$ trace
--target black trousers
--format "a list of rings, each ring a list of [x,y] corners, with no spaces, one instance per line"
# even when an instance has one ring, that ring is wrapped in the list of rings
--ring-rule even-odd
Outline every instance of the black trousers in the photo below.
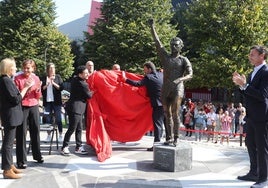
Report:
[[[62,148],[67,147],[71,137],[75,130],[75,134],[76,148],[77,150],[81,145],[82,147],[82,137],[81,139],[82,134],[83,116],[83,114],[69,113],[69,126],[67,132],[65,134]]]
[[[247,122],[247,127],[246,138],[245,142],[247,147],[250,160],[250,169],[249,173],[253,174],[258,175],[258,181],[260,182],[265,181],[267,180],[268,170],[268,122],[252,122],[248,117]]]
[[[23,114],[24,116],[23,125],[17,127],[16,136],[16,150],[17,164],[26,164],[27,160],[26,138],[27,132],[27,128],[29,125],[29,129],[32,151],[32,155],[34,160],[38,160],[42,158],[41,152],[40,149],[40,118],[39,109],[38,105],[35,106],[27,107],[23,106]]]
[[[164,111],[162,106],[155,106],[157,107],[153,107],[153,111],[152,115],[154,128],[154,142],[160,142],[161,140],[163,127],[164,121]]]
[[[13,150],[13,146],[16,133],[16,127],[14,126],[7,126],[3,125],[4,127],[4,136],[2,144],[2,165],[1,163],[2,170],[8,170],[10,169],[12,164],[13,164],[13,155],[12,157]]]

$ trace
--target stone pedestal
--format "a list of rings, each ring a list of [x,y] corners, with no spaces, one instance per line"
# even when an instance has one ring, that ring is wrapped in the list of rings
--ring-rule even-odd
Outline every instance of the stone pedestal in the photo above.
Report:
[[[168,146],[164,145],[156,145],[155,144],[153,153],[154,159],[154,167],[157,169],[163,170],[165,171],[176,172],[180,171],[189,170],[192,168],[192,148],[189,143],[185,142],[180,142],[179,140],[176,147],[172,146],[173,145]]]

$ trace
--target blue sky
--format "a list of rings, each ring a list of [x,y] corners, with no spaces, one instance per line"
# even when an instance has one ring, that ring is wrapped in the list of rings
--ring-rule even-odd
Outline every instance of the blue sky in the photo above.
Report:
[[[82,17],[90,12],[91,4],[91,0],[54,0],[55,4],[56,2],[56,7],[57,17],[55,21],[55,23],[59,26]]]
[[[59,26],[82,17],[90,12],[91,4],[91,0],[52,0],[56,3],[56,7],[57,17],[55,21],[55,23]],[[102,0],[98,0],[96,1],[101,1],[102,3]]]

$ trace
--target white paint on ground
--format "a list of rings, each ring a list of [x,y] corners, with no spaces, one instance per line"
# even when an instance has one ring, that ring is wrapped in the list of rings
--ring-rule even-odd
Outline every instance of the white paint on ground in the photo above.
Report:
[[[197,175],[180,178],[180,181],[182,185],[182,187],[193,188],[215,188],[219,187],[226,188],[247,188],[251,186],[254,182],[250,182],[242,181],[236,179],[236,176],[232,176],[227,174],[225,175],[221,173],[202,173],[204,174],[199,174]]]
[[[237,163],[230,167],[222,170],[222,171],[219,172],[222,174],[230,174],[230,171],[233,175],[234,174],[246,168],[248,169],[249,167],[249,161],[245,160],[243,161],[242,161],[238,163]]]
[[[73,185],[69,182],[68,177],[64,177],[59,174],[58,172],[54,171],[52,173],[57,183],[57,186],[60,188],[73,188]],[[76,184],[78,184],[77,182]]]
[[[0,187],[3,188],[9,187],[14,181],[15,181],[17,180],[9,179],[0,178],[0,184],[1,186]]]
[[[102,162],[97,161],[97,159],[92,157],[88,158],[83,158],[71,159],[66,167],[64,171],[67,172],[71,172],[80,173],[88,175],[95,177],[102,177],[114,175],[120,175],[129,173],[134,172],[137,170],[136,163],[136,161],[131,159],[121,158],[114,156]]]
[[[213,149],[206,148],[200,147],[201,148],[196,147],[192,150],[193,152],[193,160],[196,161],[205,161],[218,160],[226,158],[229,158],[226,156],[221,152],[217,150]]]

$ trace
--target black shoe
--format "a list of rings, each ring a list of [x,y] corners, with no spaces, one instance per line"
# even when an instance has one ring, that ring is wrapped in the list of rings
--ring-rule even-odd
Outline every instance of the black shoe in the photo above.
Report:
[[[250,174],[249,173],[243,176],[238,176],[237,179],[245,181],[251,181],[255,182],[259,179],[258,178],[256,175]]]
[[[172,140],[168,140],[164,142],[164,145],[170,145],[172,142]]]
[[[39,163],[43,163],[44,162],[44,158],[42,156],[41,158],[36,160],[38,164]]]
[[[173,144],[176,148],[177,145],[177,139],[174,139]]]
[[[153,147],[149,148],[147,148],[147,151],[153,151]]]
[[[22,163],[18,163],[20,164],[17,164],[17,168],[20,169],[26,169],[27,168],[27,164]]]

